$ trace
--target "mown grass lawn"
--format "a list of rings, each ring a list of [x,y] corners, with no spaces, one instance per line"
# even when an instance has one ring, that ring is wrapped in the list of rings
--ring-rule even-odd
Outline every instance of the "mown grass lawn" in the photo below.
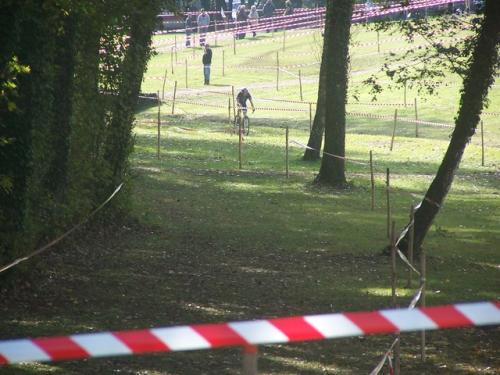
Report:
[[[223,78],[214,62],[212,83],[223,86],[202,87],[201,63],[190,67],[189,90],[182,89],[183,59],[193,52],[179,52],[174,78],[167,74],[169,87],[178,78],[180,100],[221,106],[211,107],[189,103],[176,103],[176,115],[170,115],[171,94],[162,108],[161,155],[157,160],[157,125],[142,122],[156,118],[156,103],[143,100],[137,114],[136,142],[128,185],[132,190],[131,215],[111,225],[96,226],[41,260],[47,264],[34,285],[23,287],[1,307],[2,337],[20,337],[160,326],[306,314],[387,308],[391,303],[389,259],[381,253],[388,242],[386,235],[385,170],[390,167],[392,215],[399,229],[407,223],[410,205],[418,203],[436,172],[448,142],[451,129],[422,125],[416,139],[414,124],[398,123],[393,152],[389,150],[393,121],[348,117],[347,156],[355,161],[368,162],[369,150],[373,151],[376,175],[375,210],[370,210],[370,177],[369,166],[347,162],[348,189],[339,191],[311,184],[320,164],[301,161],[302,148],[290,145],[290,178],[285,177],[285,126],[290,127],[290,139],[306,143],[309,129],[308,104],[275,102],[263,99],[298,99],[297,78],[290,75],[276,91],[275,72],[229,69]],[[425,242],[428,261],[427,304],[499,299],[500,291],[500,172],[500,130],[498,117],[485,116],[485,166],[481,166],[481,138],[474,137],[466,152],[452,189]],[[392,342],[392,336],[374,336],[318,342],[262,347],[259,365],[261,374],[368,374]],[[419,334],[404,334],[402,340],[402,368],[404,374],[496,374],[500,368],[498,328],[428,332],[427,364],[419,362]],[[77,361],[43,365],[22,365],[0,368],[0,374],[232,374],[241,372],[241,357],[239,349]],[[227,105],[229,85],[250,87],[258,109],[251,117],[251,132],[243,144],[242,170],[238,168],[238,141],[228,122]],[[225,57],[227,65],[268,66],[283,43],[277,32],[273,42],[272,35],[259,35],[261,43],[249,44],[231,57],[232,45],[226,40]],[[452,124],[457,108],[459,86],[446,86],[434,97],[418,97],[419,119]],[[289,33],[282,59],[283,65],[314,63],[318,35],[312,32],[295,38]],[[374,46],[353,46],[353,83],[366,73],[354,72],[376,68],[382,60]],[[317,65],[310,65],[304,68],[304,99],[314,101],[317,89]],[[418,282],[406,288],[408,271],[399,263],[398,304],[407,305]],[[395,107],[349,105],[349,111],[392,115]],[[162,75],[171,55],[156,55],[146,76]],[[403,103],[402,89],[383,92],[379,103]],[[376,40],[375,33],[356,27],[355,36],[360,44]],[[490,112],[500,111],[500,91],[496,86],[490,94]],[[143,92],[155,92],[163,87],[160,80],[144,80]],[[397,107],[399,116],[414,117],[414,107]],[[359,87],[361,103],[370,101],[368,90]],[[407,91],[408,104],[412,104],[416,93]],[[402,42],[390,42],[392,48],[402,47]],[[302,113],[282,109],[305,109]]]

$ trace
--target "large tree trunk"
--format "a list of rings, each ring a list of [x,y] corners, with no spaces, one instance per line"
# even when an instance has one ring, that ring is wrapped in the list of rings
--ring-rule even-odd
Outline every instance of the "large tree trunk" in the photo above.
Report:
[[[415,214],[415,237],[414,247],[418,252],[430,227],[435,217],[438,213],[452,184],[456,172],[458,168],[466,146],[475,132],[488,91],[494,80],[495,70],[499,61],[498,50],[500,31],[500,0],[486,0],[485,16],[474,48],[468,73],[465,78],[460,101],[460,106],[451,140],[442,162],[435,177],[430,186],[420,207]],[[402,240],[399,247],[403,251],[407,250],[408,234]]]
[[[320,171],[317,177],[316,182],[339,187],[345,186],[345,162],[343,158],[345,154],[345,123],[348,74],[348,61],[350,30],[353,5],[353,0],[329,0],[327,4],[327,10],[325,28],[324,52],[323,56],[326,79],[325,134],[324,151]],[[324,153],[336,155],[342,158],[329,156]]]
[[[318,91],[316,111],[309,138],[306,150],[304,153],[303,160],[308,161],[315,161],[319,159],[325,124],[326,91],[327,82],[326,81],[326,72],[324,54],[325,49],[323,47],[323,54],[320,69]]]
[[[128,158],[133,146],[132,129],[135,109],[145,69],[150,53],[151,39],[155,24],[154,20],[158,10],[158,5],[154,2],[143,7],[140,12],[133,13],[130,18],[130,34],[129,43],[124,60],[121,67],[122,75],[118,95],[113,112],[113,117],[108,130],[104,157],[111,167],[112,174],[108,188],[110,192],[123,180],[128,171]]]

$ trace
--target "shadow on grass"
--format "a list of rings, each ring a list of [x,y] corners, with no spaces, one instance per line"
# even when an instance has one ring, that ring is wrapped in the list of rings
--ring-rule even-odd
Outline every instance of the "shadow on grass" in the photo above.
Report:
[[[132,177],[134,186],[132,217],[108,228],[94,227],[40,259],[47,265],[33,286],[25,287],[13,295],[2,295],[1,338],[69,334],[80,332],[142,328],[331,312],[378,309],[390,306],[389,260],[378,252],[386,244],[384,206],[369,212],[367,186],[369,177],[364,169],[359,184],[346,191],[313,188],[302,174],[295,175],[287,181],[253,171],[237,171],[236,155],[224,153],[234,147],[233,140],[167,139],[165,161],[154,160],[154,138],[139,134]],[[497,262],[496,246],[498,233],[487,237],[483,234],[496,227],[495,215],[482,212],[472,218],[476,232],[441,230],[429,244],[427,302],[433,304],[492,298],[497,294],[495,269],[484,267],[470,252],[479,252],[491,263]],[[267,347],[263,348],[260,368],[262,374],[369,374],[389,345],[393,337],[375,336]],[[218,350],[67,362],[44,366],[0,367],[0,374],[36,374],[49,373],[72,374],[140,373],[183,374],[236,374],[242,368],[239,349]],[[488,367],[496,370],[500,365],[496,349],[499,336],[498,329],[429,332],[428,365],[418,364],[418,334],[403,335],[404,374],[438,373],[475,374]],[[279,167],[267,161],[283,150],[277,146],[265,145],[256,137],[246,144],[250,156],[260,159],[258,167]],[[449,201],[444,209],[455,213],[458,218],[439,217],[440,224],[445,228],[454,220],[461,222],[465,211],[470,215],[480,198]],[[413,290],[405,289],[407,271],[400,267],[398,304],[406,306]],[[394,203],[405,208],[405,213],[394,215],[401,222],[406,219],[407,200],[395,194]],[[475,237],[475,247],[469,251],[461,241],[464,235]],[[434,163],[415,163],[411,168],[434,169]],[[296,159],[292,164],[297,170],[303,163]],[[307,174],[319,166],[307,164]],[[384,201],[381,189],[377,194],[377,202]],[[393,162],[394,170],[406,163]],[[495,180],[485,185],[494,189]]]

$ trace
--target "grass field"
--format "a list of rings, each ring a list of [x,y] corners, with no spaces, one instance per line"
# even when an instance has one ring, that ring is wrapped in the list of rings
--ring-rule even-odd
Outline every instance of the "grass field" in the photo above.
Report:
[[[0,307],[2,338],[61,334],[307,314],[387,308],[391,305],[390,262],[381,252],[388,242],[386,235],[385,170],[391,168],[392,213],[398,229],[407,223],[410,205],[418,203],[437,170],[449,140],[450,128],[421,125],[416,139],[414,124],[398,122],[393,152],[389,148],[394,121],[348,117],[346,155],[353,160],[366,162],[372,149],[376,174],[375,209],[370,211],[370,173],[367,164],[346,163],[350,189],[339,191],[312,185],[320,163],[302,162],[302,148],[290,145],[290,178],[285,177],[285,125],[290,128],[290,139],[307,144],[309,128],[309,105],[275,100],[300,100],[296,65],[301,64],[304,102],[316,100],[320,37],[316,30],[286,33],[283,52],[283,32],[264,34],[238,42],[235,56],[231,39],[216,41],[211,86],[203,86],[201,49],[178,51],[173,76],[170,52],[153,57],[143,85],[143,92],[162,92],[162,78],[168,69],[162,114],[161,157],[157,158],[157,130],[155,123],[158,110],[154,101],[143,100],[138,111],[130,185],[133,192],[131,215],[110,227],[96,227],[42,259],[48,264],[34,285],[26,285]],[[476,135],[469,144],[453,186],[424,244],[428,257],[428,305],[500,298],[500,117],[484,115],[485,165],[481,167],[481,138]],[[402,338],[402,374],[499,374],[500,368],[498,327],[428,332],[427,363],[420,363],[419,334],[405,334]],[[373,336],[327,341],[262,347],[259,366],[261,374],[368,374],[391,344],[393,337]],[[0,369],[0,374],[233,374],[241,372],[241,352],[237,349],[15,366]],[[396,107],[400,117],[415,118],[414,100],[417,96],[419,119],[451,125],[459,104],[459,78],[448,77],[450,85],[440,88],[438,96],[422,97],[408,88],[407,107],[403,107],[404,90],[388,89],[377,100],[385,106],[349,104],[347,111],[392,116]],[[356,25],[354,32],[351,61],[351,92],[358,88],[362,104],[372,99],[359,82],[383,63],[384,52],[405,47],[403,42],[381,34],[381,53],[377,53],[376,34]],[[244,140],[242,170],[238,166],[238,138],[229,132],[228,107],[232,86],[250,88],[258,110],[251,116],[251,134]],[[408,272],[399,262],[398,303],[406,307],[417,284],[415,278],[411,289],[406,286]],[[488,112],[500,112],[500,90],[496,85],[491,92]],[[170,115],[173,81],[179,81],[174,115]],[[276,51],[282,67],[279,91],[276,87]],[[185,60],[188,64],[188,88],[185,88]],[[222,77],[222,51],[224,50],[225,73]]]

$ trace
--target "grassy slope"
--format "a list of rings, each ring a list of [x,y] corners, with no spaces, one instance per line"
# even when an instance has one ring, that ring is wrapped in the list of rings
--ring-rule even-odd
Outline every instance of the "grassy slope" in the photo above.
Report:
[[[243,170],[238,170],[237,139],[227,131],[227,109],[178,104],[176,116],[164,116],[161,161],[156,160],[156,127],[147,124],[136,127],[136,148],[132,160],[134,197],[131,220],[108,231],[94,230],[92,238],[83,238],[45,258],[49,265],[36,286],[24,289],[0,310],[3,323],[1,337],[65,334],[81,331],[131,328],[349,310],[385,308],[390,305],[389,263],[379,250],[386,245],[384,178],[385,167],[392,169],[393,214],[399,228],[405,225],[410,204],[418,202],[435,172],[448,142],[449,129],[423,126],[416,140],[412,124],[399,124],[393,153],[389,151],[392,122],[352,118],[348,119],[347,156],[365,162],[373,149],[376,169],[376,210],[370,212],[369,171],[366,166],[348,163],[348,175],[353,188],[342,192],[316,188],[310,184],[320,164],[301,162],[301,148],[290,148],[290,180],[284,179],[284,125],[291,126],[291,139],[307,142],[309,113],[259,110],[252,115],[252,134],[245,140]],[[499,196],[500,131],[497,118],[485,116],[486,138],[486,167],[481,167],[479,137],[475,137],[468,147],[455,184],[425,243],[429,255],[428,304],[499,298]],[[259,365],[264,374],[359,374],[371,371],[392,338],[378,336],[264,348]],[[428,362],[424,367],[418,361],[417,334],[403,336],[403,369],[404,374],[437,373],[462,374],[494,373],[500,364],[495,345],[500,337],[497,330],[458,330],[429,333]],[[51,373],[230,374],[239,372],[241,358],[238,349],[225,350],[0,368],[0,373],[38,374]],[[249,86],[259,107],[298,108],[309,109],[307,105],[270,102],[261,98],[298,99],[297,78],[287,74],[278,93],[275,88],[276,71],[226,69],[226,76],[221,78],[221,47],[215,48],[212,82],[219,85]],[[263,42],[239,47],[235,57],[230,44],[225,47],[226,65],[273,66],[277,49],[282,46],[282,34],[274,42],[270,34],[259,36]],[[439,97],[419,98],[420,119],[451,123],[458,104],[458,86],[441,88]],[[203,87],[199,49],[189,69],[189,91],[179,89],[178,98],[226,106],[228,96],[202,90],[229,92],[227,86]],[[287,34],[285,53],[279,57],[282,65],[314,62],[318,55],[317,33],[295,38]],[[359,72],[374,68],[382,61],[374,46],[353,47],[352,80],[357,83],[364,75]],[[318,65],[302,67],[305,100],[315,100]],[[162,76],[171,55],[163,53],[154,58],[146,76]],[[193,54],[179,51],[175,78],[168,73],[168,93],[175,79],[184,84],[183,60]],[[405,288],[407,272],[401,267],[398,293],[401,305],[406,305],[413,289]],[[391,115],[394,108],[350,106],[348,110]],[[393,90],[382,95],[379,102],[402,103],[402,92]],[[375,34],[355,29],[355,39],[360,43],[376,40]],[[500,91],[496,87],[490,96],[490,112],[500,109]],[[143,91],[161,91],[161,80],[145,80]],[[154,115],[156,108],[141,108],[138,120]],[[400,116],[413,117],[413,108],[399,108]],[[370,100],[365,90],[361,89],[361,102]],[[403,46],[401,42],[390,42],[391,49]],[[409,91],[409,100],[417,94]]]

